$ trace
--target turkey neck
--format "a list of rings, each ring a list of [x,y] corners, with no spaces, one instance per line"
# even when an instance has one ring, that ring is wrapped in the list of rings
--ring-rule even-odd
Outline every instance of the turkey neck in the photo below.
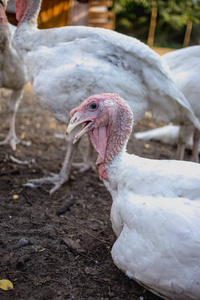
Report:
[[[107,142],[105,154],[103,161],[100,155],[99,156],[96,163],[98,167],[99,172],[99,176],[101,180],[107,180],[108,170],[107,168],[108,164],[112,163],[113,159],[125,151],[127,143],[131,133],[133,124],[133,115],[131,110],[128,106],[126,102],[124,101],[122,106],[121,100],[117,98],[115,99],[116,103],[115,108],[117,107],[117,109],[112,110],[112,105],[109,111],[109,118],[107,127],[106,132],[107,130]],[[94,139],[94,135],[100,134],[101,130],[89,132],[90,140],[99,154],[101,153],[98,150],[99,145],[95,143]],[[99,136],[99,137],[101,141],[101,136]]]
[[[27,1],[26,8],[24,13],[21,19],[20,21],[19,19],[19,23],[18,27],[19,27],[23,24],[25,24],[33,27],[37,27],[37,19],[40,11],[42,0],[29,0],[25,0],[25,2]]]

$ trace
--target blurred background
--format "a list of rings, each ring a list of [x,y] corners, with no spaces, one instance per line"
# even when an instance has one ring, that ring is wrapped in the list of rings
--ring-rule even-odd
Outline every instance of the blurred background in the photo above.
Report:
[[[39,28],[47,28],[64,26],[69,25],[78,25],[95,26],[107,28],[135,37],[148,44],[149,46],[173,48],[179,48],[200,43],[200,0],[111,0],[43,0],[41,12],[38,20]],[[7,9],[8,16],[10,23],[17,24],[15,17],[14,0],[10,0]]]
[[[114,10],[116,14],[116,30],[136,37],[152,46],[158,46],[174,48],[178,48],[190,45],[199,44],[200,38],[200,1],[198,0],[158,0],[114,0]]]

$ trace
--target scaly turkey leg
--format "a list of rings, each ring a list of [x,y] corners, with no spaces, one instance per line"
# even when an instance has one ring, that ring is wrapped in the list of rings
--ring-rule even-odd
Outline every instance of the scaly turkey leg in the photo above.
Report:
[[[40,184],[47,183],[51,183],[55,186],[50,190],[50,194],[54,193],[54,192],[62,186],[62,184],[68,181],[72,163],[73,161],[74,155],[78,146],[78,145],[72,143],[72,141],[70,141],[67,151],[61,170],[59,174],[53,174],[52,172],[52,176],[45,177],[38,179],[32,179],[28,182],[32,183],[36,183]],[[28,186],[29,186],[29,184],[25,184]]]
[[[199,148],[200,132],[199,130],[195,128],[194,134],[193,137],[193,145],[192,158],[194,162],[198,162],[199,164],[199,150],[198,152]]]

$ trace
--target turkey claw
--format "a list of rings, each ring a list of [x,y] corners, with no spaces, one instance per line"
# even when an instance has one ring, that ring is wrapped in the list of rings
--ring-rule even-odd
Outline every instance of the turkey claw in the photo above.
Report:
[[[55,186],[49,191],[50,195],[54,193],[57,190],[67,181],[68,181],[68,177],[67,176],[63,176],[60,174],[51,173],[52,176],[45,177],[37,179],[31,179],[26,185],[26,186],[30,186],[30,184],[36,184],[35,187],[47,183],[53,184]]]

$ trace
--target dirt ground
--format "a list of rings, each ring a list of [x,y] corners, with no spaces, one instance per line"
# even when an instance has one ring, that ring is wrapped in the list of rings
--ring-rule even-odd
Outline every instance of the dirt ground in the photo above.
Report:
[[[98,172],[90,171],[80,173],[73,167],[70,180],[51,196],[49,195],[50,185],[45,185],[33,190],[23,185],[30,179],[43,177],[51,172],[59,173],[67,146],[66,140],[59,138],[57,134],[65,134],[66,127],[55,120],[47,111],[43,110],[29,88],[27,88],[17,116],[16,125],[18,136],[33,144],[29,147],[18,144],[16,152],[12,151],[9,145],[0,147],[0,255],[0,279],[8,279],[14,284],[14,289],[9,291],[0,290],[0,300],[62,300],[66,299],[109,300],[159,299],[129,278],[113,264],[110,252],[115,239],[110,220],[111,197],[98,177]],[[144,157],[149,157],[161,159],[171,159],[175,157],[176,148],[164,145],[157,142],[148,142],[138,141],[131,138],[128,147],[129,153],[134,153]],[[8,131],[8,92],[2,91],[0,101],[0,133],[5,135]],[[153,127],[151,122],[148,118],[143,120],[135,127],[134,131],[142,131]],[[14,249],[17,242],[23,238],[27,240],[27,245]],[[22,161],[30,161],[25,166],[12,161],[12,156]],[[81,161],[81,150],[75,156],[75,161]],[[79,149],[84,150],[85,142],[83,141]]]

